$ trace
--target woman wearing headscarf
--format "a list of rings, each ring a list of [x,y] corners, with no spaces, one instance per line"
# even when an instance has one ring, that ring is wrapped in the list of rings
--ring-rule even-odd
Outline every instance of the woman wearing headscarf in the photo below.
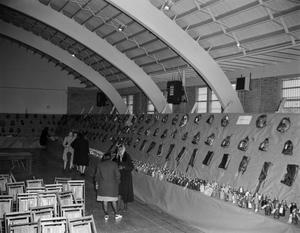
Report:
[[[119,189],[120,177],[120,173],[117,164],[111,160],[111,154],[106,152],[103,156],[100,162],[98,163],[95,177],[97,194],[97,201],[103,202],[103,207],[105,216],[103,217],[106,221],[109,219],[108,210],[108,202],[112,203],[114,214],[116,220],[120,220],[123,216],[117,213],[117,205]]]
[[[133,202],[134,198],[133,189],[132,179],[132,175],[131,173],[134,167],[130,156],[126,151],[125,145],[123,144],[122,144],[118,146],[117,154],[115,160],[117,163],[120,171],[121,177],[121,181],[119,187],[119,207],[121,207],[121,202],[123,202],[123,208],[126,212],[128,206],[127,203],[129,202]]]

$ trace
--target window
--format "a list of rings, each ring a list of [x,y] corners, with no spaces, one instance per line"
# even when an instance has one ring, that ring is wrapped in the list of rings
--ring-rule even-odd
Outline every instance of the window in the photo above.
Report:
[[[122,98],[124,102],[127,106],[128,112],[128,114],[133,114],[133,95],[128,95],[126,96],[122,96]]]
[[[210,111],[212,113],[221,113],[222,111],[221,103],[220,102],[217,97],[212,90],[211,94],[212,94],[211,98]]]
[[[208,112],[215,113],[221,113],[222,111],[222,107],[220,102],[217,97],[213,91],[206,87],[200,87],[196,89],[196,99],[197,109],[197,113],[204,113]],[[232,84],[233,89],[235,90],[236,84]]]
[[[155,108],[153,104],[150,100],[148,100],[147,107],[147,114],[154,114],[155,110]]]
[[[173,111],[173,104],[171,103],[167,103],[167,104],[169,107],[171,111],[172,114]],[[167,101],[167,99],[168,93],[166,89],[164,92],[163,90],[163,94]]]
[[[206,113],[207,111],[207,106],[208,92],[208,88],[206,87],[200,87],[196,89],[196,99],[197,109],[197,113]]]
[[[286,98],[286,100],[284,104],[284,108],[292,112],[300,112],[300,78],[295,78],[293,79],[289,79],[283,80],[282,87],[282,97],[285,98]]]

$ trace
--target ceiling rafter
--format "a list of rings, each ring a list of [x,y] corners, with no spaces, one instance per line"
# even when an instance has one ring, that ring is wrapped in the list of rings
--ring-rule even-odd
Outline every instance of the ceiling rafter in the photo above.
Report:
[[[80,6],[79,9],[74,12],[71,16],[68,17],[73,18],[81,11],[81,10]],[[87,2],[83,4],[83,7],[85,7],[93,0],[88,0]]]
[[[122,12],[118,12],[118,13],[110,17],[108,17],[104,20],[103,18],[102,20],[102,17],[105,18],[102,16],[100,16],[102,21],[102,23],[101,23],[90,31],[94,32],[101,28],[102,26],[107,24],[111,22],[117,17],[122,14],[120,13]]]
[[[246,44],[249,43],[255,42],[260,40],[264,40],[269,38],[273,38],[277,36],[281,36],[283,32],[283,29],[279,29],[279,30],[268,33],[261,35],[256,36],[247,38],[240,41],[240,43]],[[229,47],[235,46],[235,45],[234,41],[232,44],[232,42],[230,43],[224,44],[217,46],[214,47],[210,50],[214,50],[223,49]],[[300,25],[296,26],[294,26],[289,28],[290,31],[295,31],[300,30]],[[295,45],[294,43],[293,45]]]
[[[276,54],[276,55],[269,53],[264,55],[274,58],[276,58],[281,59],[287,61],[296,60],[298,59],[294,59],[288,58],[284,56],[280,56]]]
[[[67,0],[62,6],[62,7],[56,10],[59,12],[61,12],[69,2]],[[49,2],[50,4],[50,1]]]
[[[292,43],[293,44],[295,44],[295,42],[298,38],[291,32],[290,31],[287,26],[283,17],[280,17],[279,20],[275,19],[273,13],[273,12],[277,12],[275,10],[268,6],[262,1],[264,0],[259,0],[260,5],[265,9],[271,21],[275,23],[283,28],[286,35],[287,34],[289,36]]]
[[[233,65],[219,65],[223,68],[224,67],[231,69],[230,68],[234,70],[239,69],[244,69],[247,67],[241,67]]]
[[[280,36],[282,32],[282,30],[280,30],[270,33],[254,37],[248,38],[244,40],[241,41],[241,43],[246,44],[246,43],[250,43],[255,41],[269,38],[273,38],[275,36]],[[235,44],[236,43],[233,42],[229,43],[214,47],[215,48],[210,48],[210,50],[214,50],[227,48],[230,47],[235,46]],[[299,30],[300,28],[300,26],[296,26],[294,27],[293,27],[289,30]],[[170,59],[174,59],[179,56],[176,55],[174,56],[167,58]],[[123,52],[127,52],[134,48],[130,47],[132,48],[121,51]],[[152,43],[155,41],[153,40],[149,41],[144,43]],[[163,49],[160,49],[160,51],[163,51]],[[163,62],[163,60],[160,60],[160,62]],[[153,53],[155,53],[154,50]],[[242,55],[245,56],[245,54]],[[140,55],[139,57],[141,57]]]
[[[214,19],[218,20],[222,20],[228,17],[230,17],[234,15],[238,14],[244,11],[247,11],[251,9],[259,6],[259,2],[257,1],[253,2],[251,2],[247,4],[240,7],[236,8],[224,13],[214,17],[216,18]],[[197,27],[198,27],[202,26],[207,25],[214,22],[212,18],[206,20],[189,26],[189,30],[191,30]],[[200,3],[200,5],[201,8],[206,8],[201,5]],[[271,0],[263,0],[266,1],[273,1]],[[197,10],[197,7],[196,8]]]
[[[274,51],[273,53],[272,51],[272,56],[275,52],[276,55],[280,57],[279,55],[283,55],[285,59],[286,58],[292,60],[298,60],[297,56],[293,55],[289,53],[287,53],[280,51]]]
[[[256,60],[257,62],[266,61],[266,63],[271,64],[275,64],[279,62],[279,61],[275,59],[272,59],[268,58],[270,59],[257,57],[251,57],[247,56],[242,58],[239,60],[246,61],[251,61]],[[259,56],[258,54],[257,56]]]
[[[114,28],[116,32],[117,31],[120,32],[127,40],[132,42],[136,44],[136,46],[142,49],[148,57],[150,57],[155,60],[156,63],[162,66],[162,67],[165,71],[165,68],[163,64],[159,63],[158,58],[154,55],[150,55],[148,54],[148,50],[140,44],[139,43],[135,38],[132,39],[128,37],[128,35],[124,30],[120,31],[119,30],[118,26],[121,24],[125,25],[115,17],[106,17],[106,20],[104,16],[99,15],[95,15],[94,11],[87,5],[86,7],[82,7],[82,4],[76,0],[68,0],[71,2],[75,3],[83,10],[85,10],[89,12],[94,15],[94,17],[100,18],[103,23],[104,24],[108,25]],[[119,25],[116,26],[115,23],[112,22],[117,21]],[[115,15],[119,14],[119,15],[123,13],[120,11]],[[94,32],[95,30],[95,28],[90,31]],[[107,18],[109,19],[107,22]]]
[[[227,29],[228,32],[231,32],[242,29],[246,27],[250,27],[258,23],[261,23],[265,21],[269,20],[269,17],[265,16],[267,17],[263,17],[257,20],[255,20],[233,27]],[[291,9],[285,10],[286,11],[276,12],[274,15],[274,17],[281,17],[284,15],[289,14],[295,11],[300,9],[298,6]],[[224,33],[221,31],[210,34],[206,35],[205,35],[197,39],[200,41],[217,36],[221,35]],[[169,50],[169,48],[168,47],[164,47],[162,48],[161,48],[151,51],[150,54],[153,54],[164,51]],[[153,39],[151,40],[146,42],[142,44],[142,46],[146,46],[157,41],[157,39]],[[135,46],[122,50],[122,52],[127,52],[137,48],[138,47]],[[137,59],[143,57],[143,55],[138,55],[134,57],[131,57],[131,59]],[[209,51],[213,48],[211,47],[210,47],[206,49]],[[116,42],[112,45],[114,45],[118,44],[118,42]]]
[[[224,61],[217,64],[222,64],[228,62],[228,63],[241,64],[251,64],[259,66],[265,65],[270,63],[267,62],[257,61],[243,60],[241,59],[237,61],[232,60],[234,61]]]
[[[178,15],[174,15],[171,19],[177,21],[187,16],[190,16],[197,13],[198,10],[197,7],[195,7],[185,12]],[[211,6],[218,3],[219,2],[221,1],[219,0],[211,0],[205,3],[201,3],[201,5],[199,5],[203,8],[207,8],[205,7]],[[158,8],[160,8],[164,5],[162,5]],[[175,4],[176,6],[176,3]]]
[[[241,49],[245,56],[247,48],[243,45],[242,46],[241,42],[233,32],[228,32],[226,29],[230,27],[228,26],[223,22],[219,19],[217,19],[215,15],[213,13],[209,8],[205,9],[203,9],[200,5],[199,0],[194,0],[194,2],[199,11],[203,12],[203,13],[207,14],[212,18],[213,22],[217,24],[222,30],[225,35],[234,40],[238,49]],[[211,48],[210,46],[209,50],[213,49],[213,47]]]
[[[269,56],[267,55],[269,54],[258,54],[258,55],[251,57],[247,57],[249,58],[253,58],[251,59],[255,58],[265,60],[276,63],[282,62],[286,62],[287,61],[286,59],[282,59],[277,57],[276,58]]]
[[[245,64],[237,62],[232,61],[228,62],[230,61],[225,62],[227,61],[223,61],[222,64],[227,65],[238,67],[242,67],[246,68],[258,66],[255,64],[256,65],[249,64]],[[217,63],[221,66],[222,66],[221,63]]]
[[[240,30],[243,30],[247,28],[252,27],[255,25],[269,21],[271,21],[270,20],[268,16],[264,16],[264,17],[259,18],[242,24],[227,28],[227,31],[230,32],[236,32]],[[296,11],[300,10],[300,7],[297,6],[295,7],[278,12],[277,11],[274,15],[273,14],[274,18],[281,17],[288,15]],[[203,35],[200,37],[200,41],[202,40],[206,40],[214,37],[222,35],[224,33],[221,31],[217,31],[219,32],[210,33],[212,34]],[[198,38],[193,38],[196,39]]]
[[[90,16],[79,24],[84,25],[85,25],[88,21],[92,19],[94,16],[92,13],[91,16]],[[107,7],[110,5],[108,4],[106,4],[106,5],[95,12],[95,15],[97,15]]]
[[[298,55],[290,52],[288,51],[277,51],[276,53],[284,54],[290,56],[297,57]]]

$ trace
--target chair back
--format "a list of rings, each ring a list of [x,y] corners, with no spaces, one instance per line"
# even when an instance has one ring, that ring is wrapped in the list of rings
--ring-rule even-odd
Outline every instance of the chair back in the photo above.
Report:
[[[25,185],[25,183],[23,182],[16,182],[12,183],[8,183],[6,184],[7,190],[8,195],[12,195],[13,197],[13,198],[14,203],[17,199],[17,194],[20,193],[24,193]]]
[[[9,226],[15,224],[19,224],[28,223],[30,222],[31,214],[28,210],[27,212],[9,212],[5,213],[4,218],[5,222],[5,226],[6,232],[8,232]]]
[[[38,233],[38,223],[34,222],[30,222],[32,223],[27,223],[13,224],[9,225],[8,229],[8,233]]]
[[[4,218],[4,214],[7,213],[12,212],[13,208],[13,196],[9,195],[1,195],[0,198],[0,220],[3,220]]]
[[[43,187],[44,183],[43,179],[36,179],[32,180],[26,180],[26,187]]]
[[[97,233],[95,225],[93,216],[91,215],[89,216],[83,217],[75,219],[68,219],[68,221],[69,233],[83,233],[81,232],[88,233]]]

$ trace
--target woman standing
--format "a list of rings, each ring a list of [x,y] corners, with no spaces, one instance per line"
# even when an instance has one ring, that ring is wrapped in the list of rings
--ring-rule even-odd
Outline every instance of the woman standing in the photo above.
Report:
[[[65,172],[66,168],[68,160],[69,160],[69,169],[71,170],[73,166],[74,149],[71,146],[71,144],[75,138],[73,133],[71,130],[68,135],[68,136],[65,137],[63,143],[64,148],[63,155],[63,162],[64,160],[63,168]]]
[[[50,128],[46,127],[42,130],[39,140],[40,146],[41,146],[40,155],[41,164],[45,166],[47,165],[47,160],[46,158],[48,154],[48,147],[49,139],[51,138],[48,131],[49,129]]]
[[[117,210],[118,192],[120,180],[120,173],[117,165],[115,162],[111,161],[111,153],[107,153],[103,155],[102,160],[98,163],[95,177],[97,194],[97,201],[99,201],[103,202],[103,207],[105,216],[103,217],[106,221],[109,219],[108,210],[108,202],[112,202],[112,205],[116,220],[120,220],[123,216],[119,214],[118,215]]]
[[[75,163],[78,167],[79,165],[79,171],[82,177],[83,175],[84,177],[85,170],[88,165],[89,159],[89,143],[84,137],[82,133],[78,133],[77,137],[76,138],[71,144],[74,150],[74,165]]]
[[[126,151],[125,145],[123,144],[122,144],[118,146],[118,150],[117,155],[115,160],[117,163],[120,171],[121,177],[121,181],[119,187],[119,194],[120,198],[119,207],[121,207],[121,200],[123,203],[123,207],[124,211],[126,211],[128,206],[127,207],[128,202],[133,202],[134,198],[132,180],[132,175],[131,173],[134,167],[131,159],[129,154]]]

